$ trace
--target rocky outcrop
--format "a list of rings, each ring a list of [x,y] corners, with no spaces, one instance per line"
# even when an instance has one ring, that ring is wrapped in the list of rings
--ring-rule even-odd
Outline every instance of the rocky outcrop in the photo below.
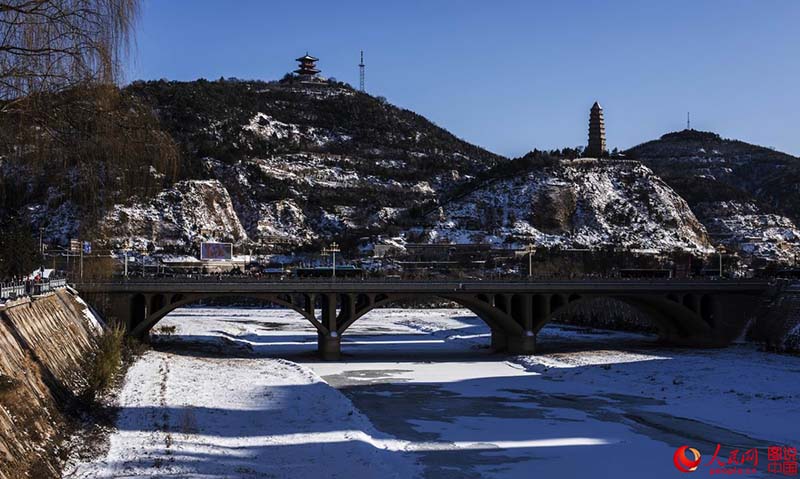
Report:
[[[0,479],[59,477],[59,445],[63,438],[68,420],[65,413],[71,407],[85,384],[81,366],[83,359],[94,347],[94,339],[101,329],[100,323],[81,300],[62,290],[36,299],[25,298],[0,306],[0,423]]]
[[[129,247],[143,249],[151,242],[164,246],[174,245],[184,249],[205,239],[211,238],[235,242],[239,242],[246,239],[247,235],[241,224],[235,211],[229,194],[225,187],[218,180],[193,181],[181,181],[148,202],[134,202],[128,206],[116,205],[102,222],[103,237],[108,238],[114,247],[124,247],[126,241],[130,241]]]
[[[497,179],[446,205],[432,216],[433,223],[428,225],[421,236],[424,241],[443,241],[455,243],[485,242],[505,244],[595,248],[606,246],[672,251],[676,249],[695,252],[709,252],[709,243],[705,228],[695,217],[684,200],[648,168],[634,161],[579,159],[563,161],[507,178]]]

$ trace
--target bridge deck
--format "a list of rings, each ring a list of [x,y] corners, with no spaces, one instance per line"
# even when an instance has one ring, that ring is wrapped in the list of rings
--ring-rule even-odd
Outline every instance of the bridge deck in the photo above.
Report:
[[[298,280],[271,281],[267,280],[239,280],[183,279],[167,278],[149,281],[137,280],[75,283],[74,287],[80,292],[93,293],[122,293],[126,292],[137,293],[187,292],[202,293],[260,293],[264,292],[321,293],[353,292],[376,293],[386,292],[423,294],[500,292],[509,293],[586,293],[635,292],[703,291],[708,292],[747,292],[764,291],[770,287],[770,282],[759,280],[573,280],[549,281],[422,281],[326,280],[322,281]]]

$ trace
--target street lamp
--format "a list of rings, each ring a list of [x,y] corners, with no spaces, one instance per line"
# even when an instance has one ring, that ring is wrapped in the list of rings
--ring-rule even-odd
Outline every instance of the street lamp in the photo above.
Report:
[[[532,276],[532,258],[536,251],[536,248],[534,244],[530,243],[526,246],[526,247],[524,251],[528,254],[529,262],[529,266],[528,277],[531,278]]]
[[[124,259],[124,278],[127,279],[128,277],[128,266],[129,258],[130,240],[126,239],[123,245]]]
[[[334,241],[328,248],[324,248],[323,251],[324,254],[332,254],[332,278],[335,279],[336,255],[337,252],[340,252],[339,245]]]

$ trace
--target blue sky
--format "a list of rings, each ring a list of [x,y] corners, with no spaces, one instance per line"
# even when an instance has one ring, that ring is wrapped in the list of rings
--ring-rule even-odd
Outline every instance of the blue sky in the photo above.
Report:
[[[625,148],[685,127],[687,110],[691,112],[693,127],[800,155],[800,0],[577,1],[432,0],[368,1],[146,0],[137,38],[137,48],[126,79],[216,79],[220,76],[272,80],[295,68],[294,59],[307,51],[320,59],[321,73],[358,86],[358,50],[365,50],[367,92],[385,97],[393,104],[416,111],[464,139],[506,156],[518,156],[532,149],[585,145],[589,107],[596,99],[604,106],[609,147]]]

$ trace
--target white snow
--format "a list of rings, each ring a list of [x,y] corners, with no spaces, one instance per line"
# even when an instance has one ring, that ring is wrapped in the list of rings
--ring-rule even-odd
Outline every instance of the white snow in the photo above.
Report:
[[[366,418],[353,408],[349,401],[304,366],[278,359],[207,359],[149,351],[129,370],[119,401],[122,408],[106,457],[96,462],[78,465],[67,477],[83,478],[160,477],[202,478],[223,477],[310,477],[316,475],[327,477],[410,477],[416,474],[416,465],[401,453],[403,448],[377,432]]]
[[[319,128],[286,123],[279,121],[264,113],[258,112],[251,120],[248,124],[242,127],[243,131],[252,133],[259,137],[269,140],[271,139],[280,140],[284,139],[291,140],[299,144],[302,141],[308,142],[317,146],[323,146],[330,142],[339,141],[347,141],[351,139],[348,135],[338,134]],[[246,136],[242,139],[246,142]]]
[[[376,310],[356,322],[342,337],[344,360],[336,363],[316,360],[316,331],[294,312],[280,309],[222,308],[179,308],[158,326],[174,326],[176,332],[153,337],[161,352],[148,352],[129,372],[120,400],[122,411],[106,457],[78,467],[74,477],[408,477],[597,477],[640,478],[681,477],[671,462],[676,448],[687,443],[709,458],[718,442],[726,452],[735,447],[765,447],[776,444],[797,445],[800,420],[800,358],[763,353],[748,344],[710,350],[668,348],[654,345],[650,336],[549,325],[538,334],[539,355],[511,357],[488,353],[488,328],[467,310]],[[757,468],[766,472],[766,455]]]
[[[76,294],[73,297],[75,301],[83,307],[82,313],[90,328],[92,332],[96,334],[100,334],[103,330],[105,323],[81,297]]]

